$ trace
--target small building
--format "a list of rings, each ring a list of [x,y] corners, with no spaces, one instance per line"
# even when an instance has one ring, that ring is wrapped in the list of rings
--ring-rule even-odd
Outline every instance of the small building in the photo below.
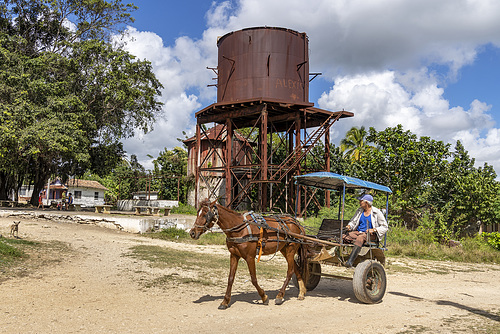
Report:
[[[108,189],[102,185],[97,181],[90,180],[74,179],[70,179],[67,183],[67,192],[73,195],[73,204],[79,204],[84,207],[92,207],[96,205],[104,205],[105,203],[104,194]]]

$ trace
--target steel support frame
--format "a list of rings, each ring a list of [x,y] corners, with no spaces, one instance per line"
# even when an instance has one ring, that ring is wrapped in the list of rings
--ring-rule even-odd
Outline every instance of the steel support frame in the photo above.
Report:
[[[258,109],[252,125],[247,122],[240,128],[235,124],[242,123],[236,111],[213,124],[223,125],[216,137],[211,139],[202,125],[208,123],[198,123],[196,127],[196,146],[195,201],[197,206],[200,201],[200,186],[209,189],[210,200],[217,200],[227,207],[239,210],[251,209],[258,211],[279,210],[301,216],[311,201],[318,202],[309,195],[293,185],[293,176],[314,171],[330,171],[330,127],[340,116],[329,119],[322,126],[327,130],[318,136],[324,138],[325,151],[323,156],[315,157],[312,150],[320,141],[314,138],[315,142],[309,139],[306,112],[302,110],[290,110],[291,117],[287,117],[285,129],[282,121],[280,131],[273,123],[273,118],[269,116],[267,105],[263,104],[253,109]],[[243,136],[248,143],[257,140],[257,146],[254,150],[254,144],[242,145],[236,151],[235,133],[239,134],[239,141]],[[208,139],[209,147],[205,158],[201,162],[201,135]],[[222,166],[202,167],[207,160],[215,155],[222,162]],[[306,159],[322,162],[315,170],[310,170],[305,164]],[[243,164],[238,160],[238,156],[250,157],[251,163]],[[330,204],[328,191],[326,197],[326,206]],[[283,161],[282,152],[286,152],[286,157]],[[257,131],[257,136],[251,137]],[[257,201],[251,200],[256,197]],[[243,146],[245,150],[242,155]]]

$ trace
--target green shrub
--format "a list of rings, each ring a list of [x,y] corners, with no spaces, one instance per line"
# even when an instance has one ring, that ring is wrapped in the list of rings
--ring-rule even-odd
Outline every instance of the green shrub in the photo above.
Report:
[[[197,215],[197,211],[195,207],[185,204],[179,202],[179,206],[175,207],[172,208],[171,213],[176,214]]]
[[[414,231],[409,230],[401,226],[396,226],[391,228],[388,234],[388,242],[387,244],[388,250],[386,254],[392,256],[405,256],[423,259],[427,259],[444,261],[445,260],[461,262],[482,263],[500,263],[500,252],[494,250],[489,242],[490,238],[489,234],[473,237],[469,237],[460,239],[460,246],[456,247],[450,247],[447,245],[438,243],[434,231],[421,226]],[[494,243],[499,239],[493,239],[492,243]]]
[[[486,243],[492,247],[497,250],[500,250],[500,233],[498,232],[494,232],[490,233],[482,233],[481,237],[486,241]]]

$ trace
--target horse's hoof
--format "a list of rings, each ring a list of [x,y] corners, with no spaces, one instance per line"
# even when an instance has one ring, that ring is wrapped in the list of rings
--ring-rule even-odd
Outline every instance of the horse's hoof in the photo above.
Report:
[[[284,300],[285,299],[279,298],[278,297],[275,301],[276,306],[277,305],[279,305],[283,304]]]
[[[228,308],[228,305],[224,305],[222,304],[217,308],[220,310],[224,310]]]
[[[266,295],[264,300],[263,301],[263,305],[268,305],[269,303],[269,299],[267,295]]]

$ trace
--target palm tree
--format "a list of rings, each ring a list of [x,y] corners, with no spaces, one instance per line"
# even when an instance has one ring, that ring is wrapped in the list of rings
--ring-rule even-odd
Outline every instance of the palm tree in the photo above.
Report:
[[[341,140],[340,148],[344,155],[349,157],[353,161],[359,161],[361,157],[366,150],[373,149],[374,147],[367,144],[366,140],[367,132],[364,126],[361,126],[361,128],[353,127],[347,132],[345,138]]]

